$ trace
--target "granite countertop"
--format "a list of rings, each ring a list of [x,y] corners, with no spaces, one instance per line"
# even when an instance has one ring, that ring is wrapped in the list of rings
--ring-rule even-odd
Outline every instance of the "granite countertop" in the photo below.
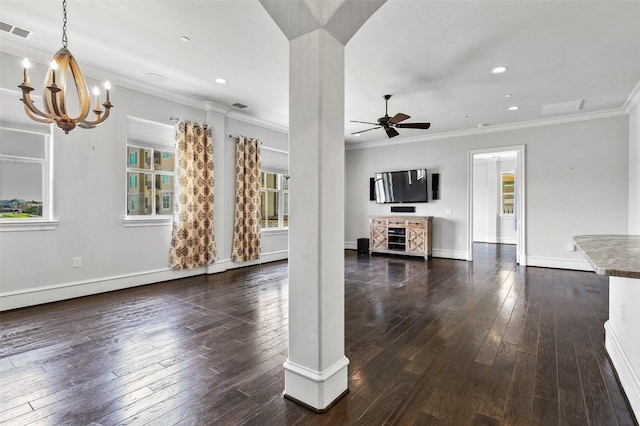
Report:
[[[583,235],[574,237],[574,241],[594,269],[596,274],[640,279],[640,235]]]

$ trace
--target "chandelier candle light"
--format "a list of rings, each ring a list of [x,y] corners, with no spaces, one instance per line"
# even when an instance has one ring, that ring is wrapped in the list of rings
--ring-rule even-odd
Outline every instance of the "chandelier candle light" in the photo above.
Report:
[[[66,31],[67,17],[66,7],[67,1],[63,0],[63,25],[62,46],[54,56],[45,79],[43,94],[44,112],[35,106],[30,96],[30,92],[34,90],[29,84],[28,69],[31,65],[26,57],[23,62],[24,70],[22,85],[17,86],[22,90],[23,96],[21,100],[24,104],[27,115],[32,119],[38,122],[47,123],[54,123],[67,134],[77,126],[83,128],[93,128],[105,121],[108,118],[111,106],[109,95],[110,85],[108,81],[105,82],[106,99],[101,108],[99,101],[99,89],[94,87],[93,92],[95,96],[95,105],[93,111],[96,120],[91,121],[87,120],[90,108],[90,96],[85,79],[76,60],[67,48],[68,43]],[[66,95],[67,77],[70,72],[77,90],[79,113],[75,118],[70,117],[67,111],[67,102]]]

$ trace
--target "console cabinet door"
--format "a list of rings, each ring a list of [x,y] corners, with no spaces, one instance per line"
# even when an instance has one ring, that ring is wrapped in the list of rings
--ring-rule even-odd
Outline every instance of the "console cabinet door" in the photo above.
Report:
[[[370,237],[371,243],[371,248],[379,250],[387,250],[388,242],[387,232],[387,228],[386,224],[379,224],[374,222],[371,226],[371,233]]]
[[[418,253],[422,254],[426,253],[426,232],[424,226],[420,227],[413,227],[407,227],[406,244],[406,251],[409,253]]]

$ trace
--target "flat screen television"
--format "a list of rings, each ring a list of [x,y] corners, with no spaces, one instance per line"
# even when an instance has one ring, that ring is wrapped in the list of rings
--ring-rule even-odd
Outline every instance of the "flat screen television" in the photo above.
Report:
[[[428,202],[427,173],[427,169],[410,170],[374,173],[376,203],[421,203]]]

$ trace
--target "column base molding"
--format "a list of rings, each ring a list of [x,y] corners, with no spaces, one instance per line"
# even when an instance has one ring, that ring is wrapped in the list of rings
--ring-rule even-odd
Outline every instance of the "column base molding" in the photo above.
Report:
[[[323,413],[330,409],[339,399],[348,393],[348,369],[349,359],[343,356],[340,360],[322,372],[315,371],[303,366],[288,360],[284,363],[285,381],[285,387],[284,396],[285,398],[301,405],[308,409],[317,413]]]

